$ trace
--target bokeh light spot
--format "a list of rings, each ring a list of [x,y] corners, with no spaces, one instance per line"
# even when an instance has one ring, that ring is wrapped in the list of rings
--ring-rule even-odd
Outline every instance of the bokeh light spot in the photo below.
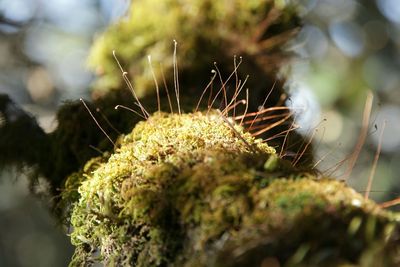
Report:
[[[1,14],[6,18],[12,21],[17,22],[24,22],[29,20],[34,16],[36,8],[36,1],[27,0],[29,1],[21,0],[4,0],[0,1],[0,14]]]
[[[320,15],[324,20],[332,23],[349,20],[355,16],[359,6],[357,2],[353,0],[319,0],[314,12]]]
[[[33,101],[37,103],[45,103],[49,101],[52,97],[54,92],[54,86],[51,78],[49,74],[45,69],[41,67],[37,67],[30,71],[27,81],[26,86],[27,84],[27,89]]]
[[[296,123],[300,125],[299,132],[303,134],[309,134],[311,128],[316,126],[320,117],[320,107],[317,100],[315,96],[310,89],[304,84],[295,84],[291,86],[292,92],[289,99],[286,101],[286,105],[291,108],[295,118]]]
[[[299,52],[305,56],[315,58],[319,58],[325,56],[326,53],[328,48],[328,41],[324,33],[318,27],[312,26],[305,26],[300,33],[299,37],[299,41],[303,42],[304,44],[302,47],[304,51],[297,51]]]
[[[387,17],[390,20],[395,23],[400,24],[400,4],[398,0],[378,0],[377,3],[379,8],[383,15]]]
[[[380,126],[381,128],[385,119],[387,122],[384,134],[382,141],[382,151],[389,152],[393,152],[399,149],[400,145],[400,107],[393,105],[385,105],[379,112],[376,119],[375,123],[378,128],[378,133],[380,130]],[[372,136],[372,140],[377,147],[379,140],[379,134],[375,134]]]
[[[329,30],[331,36],[334,42],[339,49],[346,55],[350,57],[355,57],[361,54],[363,51],[365,40],[363,29],[356,24],[352,22],[342,22],[338,23],[334,23],[330,25]]]

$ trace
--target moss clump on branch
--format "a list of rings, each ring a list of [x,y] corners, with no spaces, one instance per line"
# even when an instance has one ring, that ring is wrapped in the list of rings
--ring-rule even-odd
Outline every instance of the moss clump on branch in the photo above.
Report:
[[[211,78],[213,82],[204,96],[202,104],[206,106],[217,93],[219,96],[213,107],[218,108],[224,94],[218,92],[222,86],[229,98],[233,97],[237,89],[243,87],[236,99],[247,99],[246,89],[249,89],[248,112],[256,111],[267,95],[265,107],[280,106],[287,100],[283,90],[284,80],[276,75],[292,54],[285,49],[285,45],[297,32],[301,23],[296,5],[287,1],[273,0],[224,0],[220,1],[204,0],[168,0],[164,1],[150,0],[139,0],[133,2],[126,16],[111,26],[95,40],[88,61],[91,68],[97,71],[99,75],[93,86],[93,98],[108,98],[109,91],[126,91],[125,82],[121,76],[121,71],[112,54],[114,49],[127,78],[131,77],[135,93],[142,99],[147,96],[151,97],[154,104],[156,87],[153,76],[158,83],[161,96],[165,98],[165,90],[169,87],[171,96],[177,79],[180,85],[179,97],[182,103],[191,103],[185,111],[192,111]],[[303,143],[301,137],[292,132],[286,142],[294,151],[298,151]],[[174,75],[174,55],[177,55],[179,78]],[[312,157],[309,148],[304,155],[311,155],[302,159],[310,165]],[[278,134],[288,127],[275,127],[273,134]],[[174,40],[178,41],[177,53],[173,53],[174,49]],[[284,141],[277,137],[272,145],[276,145]],[[148,54],[152,59],[152,68],[148,61]],[[244,106],[238,106],[239,112],[243,112]],[[214,69],[214,74],[210,73]]]
[[[173,39],[178,39],[179,69],[179,82],[182,88],[180,95],[181,102],[188,105],[182,109],[190,111],[196,106],[198,98],[209,81],[210,72],[215,66],[211,63],[216,60],[222,77],[214,77],[214,91],[209,90],[203,100],[202,105],[208,105],[207,100],[215,95],[224,82],[229,98],[239,86],[246,86],[237,98],[245,98],[246,87],[251,88],[249,111],[256,109],[276,80],[275,75],[286,56],[282,51],[282,46],[295,31],[299,23],[294,8],[273,0],[251,1],[244,0],[226,1],[194,0],[189,1],[173,0],[162,1],[148,0],[138,0],[132,4],[129,17],[122,19],[106,31],[95,43],[89,60],[92,67],[102,69],[102,74],[94,86],[95,90],[93,102],[88,104],[98,121],[114,141],[120,133],[128,133],[139,119],[114,110],[115,105],[123,105],[137,110],[132,97],[128,96],[120,71],[111,53],[114,48],[122,64],[133,78],[136,92],[141,97],[141,101],[149,111],[155,111],[154,91],[155,87],[146,55],[152,55],[156,79],[161,85],[163,80],[162,69],[168,86],[173,89]],[[29,132],[38,132],[27,137],[24,128],[15,123],[4,126],[0,133],[4,140],[0,145],[6,153],[0,159],[0,165],[23,162],[34,166],[37,173],[49,181],[51,193],[57,197],[65,177],[83,167],[86,161],[104,151],[110,151],[113,147],[101,133],[81,103],[77,101],[67,103],[61,107],[57,113],[58,128],[52,133],[46,134],[38,127]],[[281,96],[282,82],[277,83],[265,106],[273,106]],[[241,65],[234,76],[233,54],[244,57],[243,62],[237,56],[236,65]],[[167,103],[164,87],[160,85],[162,104]],[[26,150],[26,144],[40,144],[37,149]],[[32,117],[25,116],[27,125],[36,123]],[[219,105],[223,94],[221,93],[214,106]],[[253,76],[244,85],[247,73]],[[102,98],[95,93],[101,91]],[[94,112],[98,107],[102,113]],[[174,93],[170,90],[171,98]],[[172,106],[176,100],[172,99]]]
[[[298,27],[299,21],[294,6],[282,5],[283,1],[267,0],[256,1],[240,0],[229,1],[195,0],[188,1],[178,0],[139,0],[132,3],[128,16],[108,28],[106,32],[99,37],[94,44],[89,59],[89,65],[98,72],[99,77],[93,88],[98,92],[107,91],[125,86],[120,71],[112,55],[111,51],[115,50],[124,68],[133,79],[133,83],[139,97],[155,93],[155,88],[147,56],[152,55],[156,79],[162,81],[161,69],[163,70],[168,84],[172,84],[173,70],[173,39],[178,41],[180,82],[185,85],[183,94],[191,95],[195,93],[200,94],[210,74],[210,70],[215,67],[212,62],[217,62],[224,81],[231,71],[233,66],[233,55],[243,56],[245,60],[238,71],[238,76],[243,81],[248,74],[252,76],[248,81],[247,85],[252,91],[255,98],[259,97],[260,90],[265,97],[266,91],[271,88],[276,79],[276,74],[288,55],[281,48],[293,35]],[[277,101],[281,93],[278,87],[275,93],[270,97],[270,101]]]
[[[297,158],[299,169],[279,157],[274,149],[236,124],[216,111],[178,115],[158,112],[145,121],[138,123],[131,133],[119,137],[114,153],[106,153],[94,158],[95,150],[112,150],[111,145],[103,138],[83,106],[72,103],[63,107],[58,114],[59,128],[48,136],[34,123],[32,127],[44,142],[47,154],[38,149],[22,159],[25,163],[38,165],[38,172],[49,178],[59,211],[71,229],[71,241],[77,247],[70,266],[85,266],[100,262],[108,266],[339,266],[398,266],[400,262],[399,241],[399,215],[382,210],[374,203],[365,199],[343,183],[333,179],[320,177]],[[227,108],[225,92],[235,100],[245,98],[232,92],[243,86],[246,74],[256,77],[248,83],[255,100],[246,101],[246,112],[259,103],[260,91],[272,88],[276,73],[285,58],[280,46],[295,32],[298,22],[293,7],[278,5],[273,0],[255,1],[244,0],[224,1],[196,0],[190,1],[170,0],[164,1],[140,0],[131,7],[130,17],[115,24],[98,40],[92,51],[91,62],[103,75],[94,86],[100,90],[111,91],[122,86],[118,68],[111,55],[113,48],[117,51],[122,64],[133,77],[138,96],[149,96],[156,110],[152,93],[155,88],[146,55],[152,54],[154,67],[162,62],[167,84],[172,84],[173,70],[172,39],[179,40],[181,99],[190,98],[188,110],[193,110],[193,101],[202,92],[204,80],[213,66],[209,62],[218,60],[221,88],[226,89],[217,99],[215,90],[208,96]],[[100,108],[103,114],[96,117],[113,139],[121,132],[126,133],[138,120],[114,112],[114,105],[131,103],[119,89],[102,98],[96,98],[91,109]],[[275,124],[262,115],[257,126],[245,116],[249,131],[273,125],[287,127],[274,110]],[[13,136],[8,127],[7,105],[0,102],[0,123],[6,136]],[[232,58],[235,53],[245,58],[239,70],[232,72]],[[274,106],[281,94],[281,90],[275,90],[266,106]],[[20,160],[14,154],[6,155],[11,162]],[[79,167],[83,169],[69,176],[64,184],[64,177]],[[156,69],[156,80],[162,80],[161,71]],[[26,142],[20,144],[18,152],[27,147]],[[18,123],[16,128],[20,131],[23,127]],[[284,132],[276,129],[279,137]],[[234,79],[226,78],[231,72]],[[118,127],[116,131],[109,121]]]
[[[109,266],[259,266],[267,260],[274,260],[284,266],[342,266],[349,263],[355,266],[394,266],[399,263],[398,241],[400,228],[398,216],[380,209],[376,204],[367,200],[340,181],[326,178],[317,179],[316,174],[292,168],[290,163],[278,158],[274,150],[260,139],[256,139],[237,125],[227,123],[220,113],[211,110],[205,113],[179,114],[154,113],[147,121],[139,122],[131,133],[120,139],[119,148],[107,159],[98,158],[88,163],[85,169],[68,178],[63,201],[72,202],[70,222],[74,228],[70,238],[77,249],[70,266],[90,265],[95,262],[102,262]]]
[[[0,170],[5,166],[15,164],[22,166],[25,164],[32,165],[37,164],[41,159],[46,158],[46,155],[41,155],[40,151],[48,151],[49,145],[46,134],[31,115],[28,114],[11,100],[9,96],[0,93]]]

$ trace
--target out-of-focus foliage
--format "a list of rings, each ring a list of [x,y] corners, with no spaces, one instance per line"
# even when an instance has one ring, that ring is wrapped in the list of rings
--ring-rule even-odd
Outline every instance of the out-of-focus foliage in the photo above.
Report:
[[[48,151],[49,147],[48,141],[46,135],[41,127],[38,126],[35,119],[22,110],[6,95],[0,95],[0,115],[1,119],[0,128],[0,134],[1,138],[0,143],[0,166],[3,167],[9,164],[16,163],[21,163],[20,167],[25,163],[33,165],[40,162],[40,155],[39,151]]]
[[[319,166],[322,170],[332,171],[333,162],[338,162],[344,159],[353,149],[359,134],[359,128],[366,90],[372,90],[375,96],[371,122],[367,141],[352,177],[349,182],[360,191],[364,191],[384,120],[387,122],[382,143],[382,149],[373,188],[372,197],[380,201],[398,196],[398,179],[400,151],[400,84],[399,37],[400,25],[398,20],[400,16],[398,0],[370,0],[366,1],[350,0],[309,0],[303,1],[305,24],[292,48],[301,56],[293,63],[291,76],[293,105],[305,107],[306,112],[298,115],[299,123],[304,128],[303,132],[313,133],[308,127],[314,127],[324,119],[328,120],[320,125],[315,143],[321,144],[317,147],[317,158],[327,157]],[[335,175],[342,175],[339,170]]]
[[[45,159],[53,149],[46,140],[44,132],[49,132],[55,129],[57,124],[55,114],[59,104],[66,99],[75,99],[89,95],[88,87],[93,75],[85,67],[87,54],[95,32],[99,31],[122,14],[127,3],[125,0],[56,0],[52,1],[30,0],[1,0],[0,5],[0,94],[7,94],[14,102],[9,101],[8,97],[1,96],[0,105],[0,161],[3,163],[17,160],[22,163],[15,168],[6,169],[0,168],[0,266],[15,266],[22,267],[41,266],[46,267],[65,266],[71,256],[71,246],[62,229],[57,228],[53,217],[49,215],[49,206],[45,200],[39,204],[39,199],[32,196],[28,189],[33,184],[20,172],[25,163],[38,162],[38,150]],[[35,183],[35,190],[48,194],[49,188],[46,183]],[[42,178],[32,175],[31,168],[23,168],[30,177]],[[48,165],[56,159],[48,158],[40,162]],[[31,112],[37,119],[37,124],[26,111]],[[63,164],[64,170],[68,168],[68,164]],[[93,126],[95,134],[98,130]],[[58,192],[59,187],[53,189]]]
[[[91,44],[94,33],[104,28],[109,22],[114,20],[123,14],[123,6],[127,5],[128,1],[120,0],[110,2],[106,0],[75,0],[67,1],[63,0],[51,1],[27,0],[2,0],[0,4],[0,66],[1,70],[0,77],[0,92],[9,94],[18,104],[40,104],[44,108],[49,108],[63,100],[88,95],[87,88],[93,76],[85,67],[86,57]],[[42,111],[34,109],[35,113]]]

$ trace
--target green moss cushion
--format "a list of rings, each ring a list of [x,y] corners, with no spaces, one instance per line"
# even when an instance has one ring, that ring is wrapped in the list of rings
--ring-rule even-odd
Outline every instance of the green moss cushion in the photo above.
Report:
[[[123,137],[116,151],[107,159],[96,159],[88,163],[85,170],[68,178],[64,198],[73,202],[70,222],[72,226],[71,240],[77,248],[71,266],[78,266],[95,262],[102,262],[110,266],[259,266],[267,261],[275,261],[284,266],[342,266],[339,264],[352,264],[360,266],[395,266],[399,259],[397,244],[399,231],[398,217],[381,209],[374,203],[365,199],[342,182],[326,178],[317,178],[315,174],[294,169],[286,162],[278,158],[273,149],[260,139],[255,139],[238,125],[228,124],[221,114],[211,110],[207,113],[175,114],[155,113],[147,121],[139,122],[131,133]]]

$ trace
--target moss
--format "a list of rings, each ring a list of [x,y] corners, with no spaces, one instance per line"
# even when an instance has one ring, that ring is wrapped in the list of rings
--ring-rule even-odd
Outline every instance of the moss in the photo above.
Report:
[[[326,178],[317,179],[316,174],[298,170],[276,156],[275,150],[259,139],[255,139],[235,124],[235,131],[221,118],[220,113],[212,111],[207,113],[177,114],[154,113],[147,121],[139,122],[130,134],[123,137],[119,148],[106,160],[97,159],[85,170],[70,177],[67,183],[76,185],[79,198],[71,197],[71,223],[74,230],[71,234],[72,243],[77,247],[71,266],[80,266],[99,261],[111,266],[260,266],[265,258],[272,257],[285,266],[327,266],[331,264],[352,264],[362,266],[378,262],[376,257],[370,257],[371,253],[385,259],[385,266],[393,266],[398,263],[398,247],[399,225],[397,215],[382,210],[374,203],[365,199],[342,182]]]
[[[96,83],[95,99],[91,109],[101,108],[104,116],[96,116],[113,140],[122,132],[114,147],[102,136],[94,123],[80,103],[69,103],[58,111],[59,128],[47,137],[35,123],[30,125],[42,140],[43,147],[34,147],[33,153],[21,153],[28,164],[38,164],[39,171],[50,179],[53,193],[57,198],[58,208],[68,227],[72,226],[71,241],[77,247],[70,266],[86,266],[101,262],[108,266],[264,266],[271,261],[285,266],[396,266],[400,265],[399,236],[399,215],[382,210],[374,203],[365,199],[343,183],[311,172],[303,162],[299,162],[300,170],[278,156],[273,148],[260,139],[256,139],[232,121],[230,126],[217,111],[177,115],[157,112],[146,121],[139,122],[131,132],[127,133],[138,121],[136,117],[120,116],[113,110],[116,104],[131,105],[133,101],[118,89],[122,87],[121,79],[110,52],[116,49],[122,63],[134,78],[135,87],[140,96],[150,96],[152,111],[156,110],[152,94],[154,87],[145,55],[151,54],[155,62],[163,62],[167,83],[172,84],[172,39],[179,40],[181,99],[189,98],[187,111],[193,110],[193,99],[202,92],[205,77],[214,66],[209,63],[218,60],[223,81],[229,74],[233,54],[243,55],[245,59],[235,78],[225,85],[231,91],[249,72],[254,78],[247,83],[257,101],[249,100],[257,106],[262,90],[271,88],[280,65],[285,59],[281,49],[299,24],[293,7],[280,4],[273,0],[253,1],[168,0],[161,3],[154,0],[140,0],[131,7],[130,17],[112,26],[95,44],[90,61],[103,75]],[[18,161],[19,151],[14,148],[15,143],[0,142],[0,146],[13,147],[13,154],[3,155],[6,160]],[[0,98],[0,109],[7,122],[9,99]],[[267,106],[273,106],[279,99],[282,87],[280,82]],[[33,122],[32,118],[26,115],[21,125],[15,123],[17,132],[27,132],[24,125]],[[13,137],[13,133],[0,117],[0,134]],[[31,139],[26,139],[17,147],[22,150],[31,147]],[[96,96],[102,90],[111,91],[103,98]],[[160,70],[156,68],[156,79],[160,81]]]
[[[251,1],[246,0],[224,1],[196,0],[187,1],[177,0],[158,1],[154,0],[140,0],[133,3],[127,16],[108,28],[106,32],[99,36],[94,43],[89,59],[89,65],[98,72],[99,77],[93,87],[100,95],[101,92],[124,87],[124,83],[121,77],[121,73],[112,55],[112,51],[116,50],[117,55],[125,69],[133,79],[133,83],[138,95],[142,96],[154,93],[155,88],[147,56],[152,55],[156,79],[161,83],[162,79],[160,62],[169,86],[173,84],[173,39],[177,40],[178,46],[180,81],[183,85],[181,94],[200,94],[207,83],[206,78],[210,76],[211,69],[215,68],[212,62],[217,61],[224,81],[233,69],[233,55],[243,56],[244,60],[238,71],[239,79],[244,80],[247,74],[252,75],[247,84],[256,100],[261,95],[265,96],[266,92],[276,80],[275,75],[287,56],[282,48],[285,43],[293,34],[299,25],[299,21],[294,6],[278,4],[273,0]],[[276,89],[270,100],[277,101],[280,96],[280,90]],[[232,82],[227,84],[236,84],[233,77]]]
[[[106,32],[99,37],[93,46],[89,61],[91,66],[101,70],[101,75],[93,86],[94,90],[92,103],[88,103],[100,124],[112,139],[116,140],[120,132],[126,135],[140,118],[114,111],[116,104],[135,108],[134,101],[121,78],[121,74],[111,52],[115,49],[122,64],[131,77],[137,94],[141,97],[141,101],[149,112],[157,111],[154,93],[155,88],[146,54],[152,55],[156,78],[160,84],[161,102],[161,110],[169,110],[167,97],[161,81],[163,80],[159,66],[161,61],[166,82],[169,86],[173,110],[177,111],[173,89],[173,38],[178,40],[180,95],[181,109],[191,112],[196,105],[199,96],[208,82],[206,77],[210,76],[210,70],[215,67],[211,62],[218,61],[221,79],[225,81],[233,69],[233,54],[243,55],[244,59],[238,71],[238,77],[232,77],[225,86],[231,96],[239,81],[243,82],[247,74],[251,74],[255,79],[249,79],[246,85],[251,89],[249,110],[254,110],[258,107],[260,99],[265,97],[267,89],[272,88],[272,84],[277,83],[267,105],[274,106],[282,94],[282,81],[276,82],[276,73],[285,57],[281,48],[295,30],[299,24],[294,7],[280,4],[274,0],[252,1],[235,0],[227,5],[226,1],[195,0],[191,1],[170,0],[161,2],[151,0],[141,0],[134,2],[129,11],[129,15],[108,28]],[[54,195],[59,195],[59,189],[67,176],[79,170],[91,158],[112,150],[113,146],[100,131],[81,103],[77,101],[67,103],[58,110],[57,118],[59,125],[55,132],[46,137],[50,144],[45,148],[46,154],[41,151],[37,154],[48,155],[40,159],[34,158],[39,164],[38,172],[49,180]],[[299,137],[292,138],[288,137],[288,144],[302,144]],[[215,77],[214,96],[219,85],[219,77]],[[271,136],[281,131],[278,127],[270,132]],[[205,106],[209,97],[207,93],[201,104]],[[215,104],[216,107],[222,99],[221,93]],[[97,107],[101,110],[102,114],[94,112]],[[265,44],[274,44],[266,49]],[[238,99],[246,97],[241,94]],[[268,22],[267,28],[263,22]]]
[[[49,156],[50,143],[46,134],[36,121],[34,117],[26,112],[15,103],[6,95],[0,93],[0,170],[6,167],[17,166],[19,170],[26,166],[38,166],[40,162],[43,162],[47,160]],[[31,182],[30,186],[33,188],[37,181],[38,176],[36,171],[34,169],[31,173]]]
[[[284,76],[277,74],[292,55],[285,47],[287,42],[298,32],[301,22],[296,5],[293,1],[263,0],[259,1],[239,0],[230,1],[194,0],[169,0],[160,2],[155,0],[139,0],[133,2],[126,16],[112,25],[95,40],[88,61],[90,67],[99,74],[93,85],[93,96],[102,97],[112,90],[126,90],[126,86],[121,76],[121,72],[112,54],[114,49],[121,64],[131,79],[136,93],[141,99],[149,95],[154,101],[156,88],[147,56],[151,55],[155,78],[158,82],[160,94],[165,96],[164,79],[172,97],[175,83],[174,76],[174,40],[178,41],[177,56],[181,103],[189,103],[187,111],[192,111],[204,89],[210,82],[209,78],[214,77],[212,85],[203,99],[202,104],[206,105],[210,94],[211,99],[215,96],[223,83],[229,99],[238,87],[244,86],[237,99],[245,99],[247,87],[249,91],[248,112],[257,111],[264,98],[269,95],[264,107],[281,106],[287,98],[284,89]],[[291,147],[294,152],[303,150],[303,137],[292,131],[286,141],[287,147]],[[277,139],[271,140],[271,146],[277,146],[283,142],[282,132],[292,124],[290,118],[287,123],[268,132],[268,137],[276,135]],[[299,163],[303,165],[312,163],[312,146],[309,146]],[[213,107],[221,108],[224,94],[220,93]],[[245,105],[238,105],[237,110],[238,114],[243,113]],[[182,101],[185,97],[189,102]],[[235,64],[237,69],[234,74]],[[209,72],[214,69],[214,74]]]
[[[173,39],[178,39],[179,72],[181,88],[180,99],[186,106],[181,109],[192,111],[210,76],[210,70],[216,67],[211,63],[217,60],[221,77],[215,77],[215,87],[220,87],[220,79],[226,81],[226,88],[231,96],[239,81],[243,82],[247,74],[254,76],[246,84],[251,90],[249,111],[256,109],[272,85],[276,85],[267,105],[272,107],[279,100],[282,92],[282,81],[276,82],[276,73],[286,57],[286,53],[282,52],[282,46],[296,30],[299,24],[295,8],[274,0],[250,1],[171,0],[160,2],[153,0],[134,1],[128,16],[110,27],[95,41],[89,61],[92,68],[100,69],[102,74],[94,85],[93,102],[88,104],[92,111],[99,107],[103,114],[95,114],[96,118],[114,141],[119,134],[113,128],[122,133],[128,133],[139,119],[134,116],[122,116],[114,110],[115,105],[135,106],[133,99],[128,93],[123,82],[117,65],[110,52],[115,49],[123,65],[134,80],[135,89],[150,112],[157,111],[153,95],[155,88],[146,55],[152,54],[156,77],[161,86],[162,77],[158,63],[162,62],[165,76],[172,96],[173,72]],[[15,163],[27,163],[34,166],[37,173],[47,178],[51,187],[51,193],[57,197],[66,176],[82,168],[89,159],[111,150],[113,146],[101,133],[81,103],[77,101],[67,103],[60,108],[57,114],[58,127],[53,133],[46,135],[31,116],[26,116],[17,123],[10,124],[0,129],[0,133],[4,142],[0,142],[0,147],[4,152],[0,157],[0,163],[7,165]],[[233,54],[242,55],[244,59],[237,73],[238,77],[232,76],[228,83],[227,78],[233,69]],[[165,101],[161,101],[164,110],[170,110]],[[166,98],[164,88],[160,86],[162,97]],[[38,145],[28,151],[25,147]],[[208,94],[201,104],[206,105]],[[281,131],[277,127],[272,135]],[[216,107],[220,102],[220,98],[215,103]],[[238,99],[246,97],[241,94]],[[176,106],[173,98],[171,103]]]

